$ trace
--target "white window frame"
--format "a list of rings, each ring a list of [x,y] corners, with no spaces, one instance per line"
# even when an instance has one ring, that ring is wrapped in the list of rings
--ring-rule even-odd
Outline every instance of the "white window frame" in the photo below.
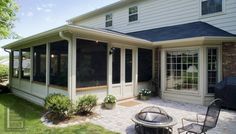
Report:
[[[138,22],[139,20],[139,7],[136,5],[129,7],[128,10],[128,22],[131,23]],[[133,7],[137,7],[137,12],[135,13],[130,14],[129,12],[130,8],[135,8]],[[137,14],[137,20],[133,21],[130,21],[130,16],[135,15]]]
[[[216,45],[211,45],[207,46],[203,49],[205,49],[205,56],[206,54],[205,58],[206,60],[205,64],[206,62],[205,67],[205,72],[206,70],[205,77],[207,78],[206,81],[205,86],[204,86],[206,90],[205,91],[205,96],[214,96],[214,93],[208,93],[208,71],[207,73],[208,69],[208,54],[207,52],[208,48],[217,48],[218,50],[217,54],[218,62],[217,68],[218,66],[217,74],[218,72],[217,77],[217,82],[220,82],[222,79],[222,55],[221,57],[222,53],[222,46]]]
[[[113,27],[113,14],[111,13],[109,13],[105,15],[105,26],[106,28],[110,28]],[[107,22],[110,22],[111,20],[111,26],[107,26],[107,24],[106,26]],[[107,16],[110,15],[111,15],[111,19],[108,19],[107,21]]]
[[[199,0],[199,18],[205,18],[212,17],[216,16],[223,15],[226,13],[226,4],[225,0],[222,0],[222,11],[220,12],[213,13],[202,15],[202,2],[204,1],[208,1],[206,0]]]
[[[202,58],[203,50],[202,52],[202,47],[198,46],[194,47],[188,47],[172,48],[163,48],[161,52],[161,68],[163,71],[161,73],[161,83],[164,83],[162,84],[161,85],[161,91],[164,93],[168,93],[185,94],[190,94],[195,96],[199,96],[201,94],[202,90],[202,80],[199,78],[204,77],[201,74],[203,69],[202,67],[202,63],[201,63],[203,59]],[[167,82],[166,77],[167,73],[165,72],[167,71],[166,68],[166,55],[167,51],[173,51],[184,50],[182,49],[187,50],[198,50],[199,59],[198,60],[199,71],[198,76],[198,90],[194,91],[188,90],[190,91],[185,90],[181,90],[167,89],[166,82]]]

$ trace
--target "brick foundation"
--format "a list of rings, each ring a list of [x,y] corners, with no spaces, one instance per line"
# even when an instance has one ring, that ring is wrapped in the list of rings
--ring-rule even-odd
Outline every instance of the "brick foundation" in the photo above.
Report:
[[[223,78],[230,76],[236,76],[236,43],[232,42],[226,42],[228,43],[223,43],[222,48],[222,70],[223,72],[222,71]]]

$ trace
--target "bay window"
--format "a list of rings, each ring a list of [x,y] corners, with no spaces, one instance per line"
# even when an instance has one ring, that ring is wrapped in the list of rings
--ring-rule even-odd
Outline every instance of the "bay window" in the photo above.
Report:
[[[76,83],[77,88],[89,87],[94,86],[106,86],[107,84],[107,44],[102,42],[93,41],[80,39],[77,39],[77,66],[76,72],[77,85]]]
[[[198,90],[198,86],[199,64],[199,50],[197,49],[193,50],[183,50],[171,51],[167,51],[166,56],[166,85],[168,91],[168,89],[181,90],[187,90],[194,91]]]
[[[50,84],[60,86],[67,87],[68,79],[68,45],[67,41],[60,41],[56,42],[50,43]]]
[[[25,48],[27,49],[22,49],[21,52],[21,61],[22,59],[21,66],[21,77],[22,79],[26,79],[29,80],[30,78],[31,63],[30,52],[30,48]]]
[[[33,61],[33,81],[42,82],[46,82],[46,45],[42,45],[38,46],[35,46],[33,49],[33,56],[34,54]]]

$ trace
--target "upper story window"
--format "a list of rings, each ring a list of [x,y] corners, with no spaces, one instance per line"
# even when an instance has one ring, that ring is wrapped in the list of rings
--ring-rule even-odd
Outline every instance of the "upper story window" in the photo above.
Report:
[[[138,20],[138,7],[136,6],[132,7],[130,7],[129,10],[129,22],[133,22]]]
[[[201,13],[202,15],[206,15],[215,13],[222,12],[223,10],[223,0],[201,0],[201,11],[202,9]]]
[[[107,27],[111,27],[113,24],[113,20],[112,22],[113,15],[111,14],[107,14],[106,17],[106,21],[105,26]]]

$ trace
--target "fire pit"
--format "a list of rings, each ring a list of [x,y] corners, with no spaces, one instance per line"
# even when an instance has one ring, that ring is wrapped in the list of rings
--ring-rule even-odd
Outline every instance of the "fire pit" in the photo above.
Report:
[[[163,134],[169,133],[167,134],[172,133],[172,127],[177,123],[175,118],[174,118],[170,116],[162,109],[159,107],[154,106],[150,107],[147,107],[143,109],[132,118],[132,121],[135,122],[135,129],[138,134],[149,134],[156,133],[154,134],[161,133],[165,133]]]

